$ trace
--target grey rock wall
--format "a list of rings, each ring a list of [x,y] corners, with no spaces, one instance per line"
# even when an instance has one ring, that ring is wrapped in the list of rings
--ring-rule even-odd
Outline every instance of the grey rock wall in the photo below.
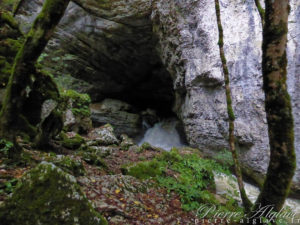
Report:
[[[184,124],[189,143],[194,147],[198,147],[210,153],[227,148],[227,135],[228,131],[226,102],[221,64],[218,45],[218,34],[214,1],[183,1],[161,0],[156,3],[152,16],[156,33],[159,37],[159,41],[157,47],[163,62],[175,78],[174,87],[180,93],[177,99],[177,113]],[[267,131],[263,98],[261,68],[261,25],[260,18],[253,1],[236,1],[222,0],[221,5],[221,10],[224,32],[225,53],[227,57],[231,80],[234,110],[236,115],[236,134],[243,161],[255,170],[260,172],[265,171],[268,164],[268,146]]]

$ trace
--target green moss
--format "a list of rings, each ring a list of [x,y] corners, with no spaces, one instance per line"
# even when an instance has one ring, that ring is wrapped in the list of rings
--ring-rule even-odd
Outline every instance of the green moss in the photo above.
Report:
[[[9,151],[12,150],[13,146],[14,146],[13,143],[10,142],[5,140],[6,139],[0,139],[0,156],[1,156],[0,158],[8,157],[9,155]]]
[[[84,161],[91,165],[94,165],[100,167],[104,169],[108,169],[108,167],[104,160],[95,152],[81,152],[77,155],[81,156]]]
[[[14,58],[16,54],[20,48],[23,42],[23,40],[22,36],[19,32],[18,30],[18,26],[14,20],[14,19],[9,13],[3,12],[0,11],[0,37],[1,35],[0,42],[0,87],[5,87],[8,82],[9,77],[12,71],[12,66]],[[5,26],[5,24],[7,24],[11,26],[9,27]]]
[[[141,152],[145,151],[146,150],[151,150],[152,148],[152,147],[148,142],[144,142],[139,148],[138,151]]]
[[[158,158],[160,161],[164,161],[170,163],[179,162],[183,160],[183,158],[179,153],[178,149],[174,148],[172,148],[170,152],[166,151],[162,152],[162,154],[158,156]]]
[[[85,141],[83,137],[82,137],[78,134],[76,134],[76,135],[72,137],[68,137],[65,133],[62,132],[60,136],[62,139],[61,143],[62,143],[63,146],[69,149],[73,149],[74,150],[80,148],[80,147],[84,142],[85,144]]]
[[[214,181],[213,170],[219,171],[223,171],[220,166],[213,161],[200,158],[198,154],[188,154],[180,155],[177,149],[173,149],[169,152],[163,152],[153,160],[134,164],[124,165],[122,167],[122,173],[133,176],[139,179],[152,179],[156,181],[158,185],[165,188],[170,191],[174,191],[180,195],[183,208],[187,210],[194,210],[199,208],[201,203],[217,203],[213,195],[210,191],[214,191],[215,187]]]
[[[155,160],[151,161],[145,162],[142,162],[137,164],[133,166],[127,165],[129,166],[123,165],[121,169],[123,173],[124,174],[133,176],[139,179],[147,179],[151,177],[154,177],[162,175],[164,168],[162,167],[162,163],[159,162]]]
[[[68,173],[69,173],[75,176],[82,176],[85,174],[85,170],[80,160],[74,159],[68,156],[64,156],[60,155],[61,156],[56,156],[55,158],[51,158],[49,161],[54,163],[54,164],[62,169]]]
[[[260,0],[255,0],[255,3],[257,8],[262,21],[262,25],[264,26],[265,20],[265,11],[261,5],[260,2]]]
[[[7,11],[0,11],[0,25],[7,24],[12,28],[16,29],[20,29],[18,27],[18,24],[14,17],[13,18],[12,14]]]
[[[140,152],[147,151],[145,150],[157,151],[159,152],[163,150],[157,147],[151,146],[148,142],[144,142],[141,146],[138,147],[137,151]]]
[[[74,90],[63,90],[62,92],[61,90],[61,95],[62,103],[64,108],[67,108],[70,100],[71,100],[72,109],[71,109],[74,115],[83,117],[87,117],[91,115],[89,107],[91,100],[88,94],[81,94],[77,92]]]
[[[1,225],[13,225],[17,224],[28,225],[38,224],[51,225],[58,225],[62,224],[69,225],[79,224],[94,225],[106,225],[107,223],[103,217],[94,210],[89,202],[82,192],[74,177],[64,172],[51,163],[42,163],[26,174],[18,184],[16,189],[11,197],[1,206],[0,213]]]

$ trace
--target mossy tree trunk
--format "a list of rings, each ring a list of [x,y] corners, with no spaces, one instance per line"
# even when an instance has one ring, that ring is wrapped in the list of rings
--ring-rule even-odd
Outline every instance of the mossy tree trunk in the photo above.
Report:
[[[294,143],[294,128],[291,103],[290,97],[288,93],[286,81],[287,77],[287,59],[286,52],[288,25],[288,17],[290,8],[288,0],[265,0],[265,24],[263,32],[263,60],[262,64],[263,72],[263,79],[265,95],[265,104],[267,117],[270,149],[270,161],[265,182],[255,205],[255,210],[268,205],[272,205],[275,211],[280,211],[288,194],[294,173],[296,162]]]
[[[245,211],[249,212],[252,205],[251,201],[248,198],[245,191],[243,181],[241,169],[237,151],[236,150],[235,146],[234,125],[235,117],[232,105],[232,101],[230,83],[229,73],[228,69],[225,55],[224,50],[223,33],[223,29],[221,21],[221,17],[219,0],[215,0],[215,5],[217,20],[219,35],[219,42],[218,42],[222,64],[225,83],[226,98],[227,106],[227,110],[229,122],[229,145],[232,156],[234,162],[235,174],[236,174],[241,197]]]
[[[22,113],[22,111],[24,104],[28,98],[34,80],[35,68],[35,64],[38,58],[41,54],[53,33],[56,26],[63,15],[70,0],[46,0],[40,13],[35,20],[30,31],[26,37],[25,41],[21,48],[17,54],[9,81],[7,87],[2,109],[0,115],[0,137],[4,138],[15,143],[16,143],[16,134],[21,129],[26,130],[29,132],[34,132],[36,128],[30,125],[26,117]],[[19,152],[19,148],[15,148],[16,154]]]
[[[262,24],[263,27],[265,22],[264,19],[265,15],[265,11],[261,5],[260,0],[254,0],[258,11],[261,18]]]

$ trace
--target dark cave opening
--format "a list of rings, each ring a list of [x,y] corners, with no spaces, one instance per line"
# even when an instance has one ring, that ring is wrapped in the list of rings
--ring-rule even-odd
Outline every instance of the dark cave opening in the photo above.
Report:
[[[142,78],[132,83],[127,83],[121,92],[107,94],[106,96],[110,98],[114,98],[128,103],[134,106],[136,110],[141,111],[148,109],[154,109],[159,117],[163,118],[174,117],[175,115],[172,110],[175,97],[175,93],[173,89],[173,82],[171,76],[161,65],[157,64],[150,69],[141,76]]]

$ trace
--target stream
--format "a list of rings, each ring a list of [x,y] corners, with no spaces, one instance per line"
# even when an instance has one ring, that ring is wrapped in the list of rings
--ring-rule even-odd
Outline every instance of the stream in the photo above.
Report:
[[[142,139],[139,143],[139,145],[144,144],[142,143],[147,142],[153,146],[161,148],[170,151],[174,147],[182,147],[186,146],[181,141],[179,133],[176,129],[176,125],[178,121],[175,119],[167,119],[169,120],[164,120],[156,124],[152,127],[148,127],[147,131]],[[238,189],[238,185],[235,176],[230,177],[224,174],[215,174],[216,192],[221,195],[223,194],[227,194],[238,200],[241,204],[241,200],[238,194],[234,194]],[[300,219],[300,200],[298,199],[287,198],[285,204],[285,208],[291,210],[295,214],[296,214],[295,218]],[[244,182],[246,192],[250,200],[254,203],[256,200],[260,192],[259,188],[251,184]],[[294,223],[296,222],[288,224],[300,224],[300,222]]]

